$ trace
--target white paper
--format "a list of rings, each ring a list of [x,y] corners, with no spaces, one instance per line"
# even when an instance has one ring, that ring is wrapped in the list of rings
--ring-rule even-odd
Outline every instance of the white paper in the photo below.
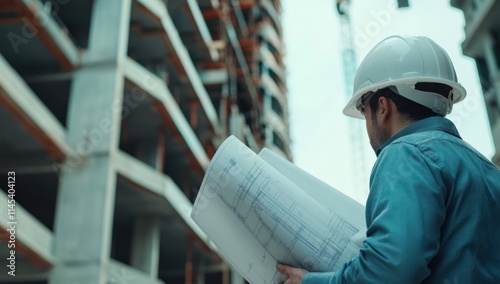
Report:
[[[366,235],[365,209],[363,205],[322,181],[305,171],[268,149],[264,148],[259,154],[261,158],[276,169],[296,185],[300,187],[303,191],[311,196],[319,203],[329,210],[337,214],[343,219],[354,225],[361,230],[352,239],[356,245],[361,248]]]
[[[323,183],[302,171],[299,176],[297,169],[283,164],[274,156],[262,153],[267,162],[253,152],[232,135],[220,147],[209,165],[193,208],[191,217],[219,249],[228,262],[251,283],[277,283],[282,280],[275,268],[276,262],[284,263],[312,271],[335,271],[357,254],[359,249],[353,241],[353,236],[364,234],[364,221],[359,216],[365,210],[357,203],[345,203],[346,196],[337,191],[327,192]],[[317,190],[304,190],[306,186]],[[332,198],[331,202],[323,201]],[[318,194],[322,197],[312,197]]]

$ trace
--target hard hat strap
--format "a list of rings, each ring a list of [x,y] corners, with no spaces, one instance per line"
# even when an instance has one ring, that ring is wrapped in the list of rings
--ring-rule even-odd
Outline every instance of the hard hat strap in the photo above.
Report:
[[[406,98],[422,105],[429,108],[434,112],[442,116],[444,116],[450,113],[452,109],[453,105],[452,100],[436,93],[421,91],[414,88],[414,85],[404,84],[388,87],[393,91],[398,94]]]

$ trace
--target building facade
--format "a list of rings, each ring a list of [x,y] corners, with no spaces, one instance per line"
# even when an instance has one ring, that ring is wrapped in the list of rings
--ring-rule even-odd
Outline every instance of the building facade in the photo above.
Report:
[[[209,161],[222,141],[229,135],[235,135],[255,151],[267,147],[291,160],[282,35],[279,0],[168,0],[0,0],[0,161],[2,177],[0,196],[0,254],[2,258],[0,282],[65,284],[72,283],[244,283],[243,278],[224,261],[217,250],[191,220],[189,214]]]
[[[464,54],[475,59],[486,106],[494,143],[495,153],[492,159],[495,164],[500,167],[500,22],[497,17],[500,17],[500,1],[494,0],[452,0],[451,5],[462,10],[465,17],[465,41],[461,44]]]

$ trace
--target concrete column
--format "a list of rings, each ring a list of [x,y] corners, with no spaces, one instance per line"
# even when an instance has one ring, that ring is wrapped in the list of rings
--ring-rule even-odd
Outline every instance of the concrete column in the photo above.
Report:
[[[153,168],[159,171],[163,171],[164,165],[165,141],[165,133],[159,130],[157,139],[150,139],[142,141],[139,143],[137,151],[137,158],[139,159]]]
[[[488,33],[483,37],[484,54],[490,77],[489,79],[494,83],[496,78],[497,79],[499,75],[499,71],[497,63],[497,60],[500,60],[496,58],[494,48],[494,43],[491,34]]]
[[[222,272],[222,284],[230,284],[230,271],[228,266],[224,264],[223,263]]]
[[[241,140],[243,139],[243,135],[242,128],[244,124],[244,118],[242,114],[241,114],[238,106],[235,103],[231,105],[231,114],[229,120],[229,134],[234,136]]]
[[[186,259],[185,268],[185,274],[184,283],[187,284],[192,284],[193,282],[193,242],[191,238],[192,237],[190,237],[187,243]]]
[[[85,284],[89,283],[102,284],[107,283],[109,265],[113,215],[115,198],[116,176],[113,157],[118,148],[122,106],[124,79],[121,65],[126,56],[129,28],[131,0],[94,0],[88,49],[84,55],[80,69],[75,73],[72,84],[67,126],[67,143],[73,152],[67,168],[61,177],[55,222],[55,249],[56,264],[50,276],[49,283],[53,284],[80,283]]]
[[[203,261],[199,261],[198,267],[197,270],[197,279],[196,283],[199,284],[205,284],[205,266]]]
[[[138,217],[135,222],[133,235],[131,257],[131,265],[136,268],[144,272],[152,278],[156,279],[158,276],[160,247],[160,222],[158,218],[154,217]],[[164,149],[164,133],[160,130],[158,133],[157,139],[148,139],[140,142],[138,146],[137,158],[141,160],[156,170],[161,171],[164,165],[163,161]]]
[[[133,238],[131,258],[131,265],[146,273],[148,275],[155,279],[158,277],[159,262],[160,244],[160,221],[156,218],[146,217],[142,217],[137,219],[135,224]]]
[[[262,110],[262,114],[264,117],[268,116],[272,108],[271,96],[266,90],[264,93],[263,97]],[[266,121],[265,124],[265,145],[268,145],[273,144],[273,126],[268,122],[270,121]],[[265,64],[262,68],[262,75],[266,74],[269,75],[269,69]]]

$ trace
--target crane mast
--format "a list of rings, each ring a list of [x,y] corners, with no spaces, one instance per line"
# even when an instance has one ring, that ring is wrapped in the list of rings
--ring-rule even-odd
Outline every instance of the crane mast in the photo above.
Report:
[[[336,0],[336,6],[340,21],[340,27],[341,31],[340,35],[344,81],[345,85],[345,94],[346,104],[350,99],[353,92],[353,86],[357,63],[354,42],[354,37],[349,10],[350,0]],[[364,149],[364,130],[363,121],[354,119],[349,119],[349,123],[348,127],[351,145],[350,150],[352,159],[351,163],[352,167],[352,177],[355,190],[358,197],[365,194],[365,190],[368,186],[367,175],[366,157]]]

